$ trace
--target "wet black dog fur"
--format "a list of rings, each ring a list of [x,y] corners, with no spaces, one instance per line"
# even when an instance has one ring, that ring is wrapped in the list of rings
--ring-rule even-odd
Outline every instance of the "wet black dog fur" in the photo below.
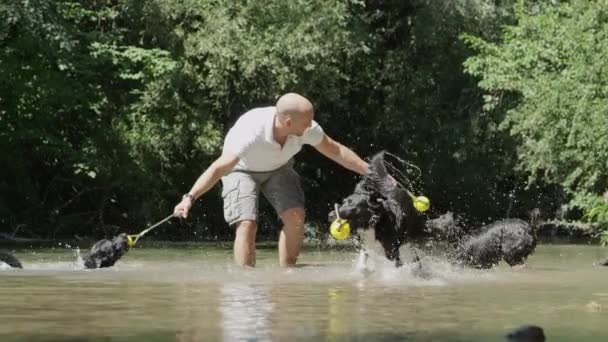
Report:
[[[444,236],[453,249],[449,255],[456,263],[471,267],[485,269],[493,267],[503,260],[511,266],[525,264],[528,256],[534,252],[537,243],[537,239],[533,229],[527,222],[519,219],[508,219],[500,220],[482,227],[478,231],[473,233],[465,231],[453,213],[446,213],[438,218],[427,221],[427,226],[432,230]]]
[[[406,242],[423,235],[426,228],[424,215],[417,212],[411,204],[411,200],[405,190],[401,189],[389,175],[384,162],[385,152],[383,151],[373,156],[370,165],[370,172],[358,182],[353,193],[344,199],[338,209],[340,217],[349,221],[354,237],[361,230],[374,229],[375,238],[382,246],[388,259],[394,262],[396,267],[402,266],[399,248]],[[329,216],[330,222],[336,218],[335,214],[332,210]]]
[[[544,332],[544,330],[540,327],[532,325],[525,325],[517,328],[513,330],[505,335],[505,342],[545,342],[546,338]]]
[[[129,249],[127,234],[123,233],[110,240],[108,239],[104,239],[97,242],[93,245],[90,251],[84,258],[84,266],[88,269],[92,269],[110,267],[114,265]],[[0,262],[3,262],[14,268],[23,268],[19,260],[13,255],[11,253],[0,251]]]
[[[90,269],[110,267],[114,265],[129,249],[127,234],[122,233],[112,239],[104,239],[97,242],[93,245],[89,253],[84,258],[84,264],[85,268]]]
[[[23,268],[21,263],[20,262],[13,254],[7,252],[1,251],[0,252],[0,262],[1,262],[5,263],[11,267],[16,268]]]

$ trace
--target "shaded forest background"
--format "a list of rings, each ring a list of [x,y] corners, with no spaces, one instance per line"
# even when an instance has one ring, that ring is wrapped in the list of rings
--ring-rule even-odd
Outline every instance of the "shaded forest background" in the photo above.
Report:
[[[423,171],[415,189],[432,199],[431,217],[451,209],[477,224],[504,217],[520,217],[527,220],[588,222],[600,230],[608,223],[608,8],[606,1],[527,1],[471,0],[453,1],[273,0],[239,1],[217,0],[0,0],[0,230],[4,237],[65,238],[76,236],[101,237],[123,231],[133,233],[168,215],[197,177],[220,153],[224,134],[240,114],[253,107],[272,104],[283,92],[294,91],[309,97],[316,107],[316,119],[329,135],[366,157],[384,148],[418,166]],[[327,213],[334,203],[350,192],[358,177],[327,160],[309,147],[296,158],[308,198],[309,229],[325,231]],[[226,239],[232,235],[223,220],[219,185],[197,202],[190,219],[154,232],[158,238],[186,240]],[[264,205],[261,236],[272,239],[277,235],[273,210]]]

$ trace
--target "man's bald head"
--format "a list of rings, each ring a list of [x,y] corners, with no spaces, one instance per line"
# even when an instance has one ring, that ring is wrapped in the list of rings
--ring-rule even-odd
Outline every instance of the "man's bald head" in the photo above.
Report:
[[[284,117],[289,116],[293,118],[297,116],[307,115],[314,114],[314,108],[312,104],[309,100],[302,96],[298,94],[294,93],[288,93],[281,96],[278,100],[276,104],[276,108],[278,116]]]
[[[301,95],[294,93],[287,93],[279,98],[276,104],[276,108],[278,120],[288,129],[288,134],[294,134],[292,135],[302,136],[305,130],[310,127],[314,116],[314,108],[311,102]]]

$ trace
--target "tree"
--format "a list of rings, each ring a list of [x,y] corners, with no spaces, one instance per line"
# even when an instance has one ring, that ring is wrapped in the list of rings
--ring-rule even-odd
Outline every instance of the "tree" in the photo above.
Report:
[[[517,6],[516,23],[505,27],[500,42],[493,43],[471,35],[466,35],[466,40],[479,54],[468,59],[465,65],[467,72],[480,78],[480,86],[487,92],[486,105],[489,109],[506,113],[501,127],[518,139],[518,166],[530,175],[530,179],[561,184],[572,195],[571,207],[579,207],[586,210],[606,202],[600,197],[608,188],[608,105],[606,73],[608,69],[608,61],[604,57],[608,51],[608,12],[605,2],[573,1],[554,5],[542,3],[527,5],[523,2]]]

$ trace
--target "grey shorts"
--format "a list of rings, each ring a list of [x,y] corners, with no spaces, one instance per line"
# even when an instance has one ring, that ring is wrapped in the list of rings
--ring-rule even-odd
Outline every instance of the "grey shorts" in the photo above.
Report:
[[[305,201],[304,193],[301,186],[300,178],[296,171],[292,168],[292,163],[289,163],[276,170],[267,172],[233,171],[222,178],[222,195],[224,203],[224,217],[229,226],[244,220],[257,220],[259,203],[259,195],[261,191],[279,215],[286,210],[291,208],[304,207]]]

